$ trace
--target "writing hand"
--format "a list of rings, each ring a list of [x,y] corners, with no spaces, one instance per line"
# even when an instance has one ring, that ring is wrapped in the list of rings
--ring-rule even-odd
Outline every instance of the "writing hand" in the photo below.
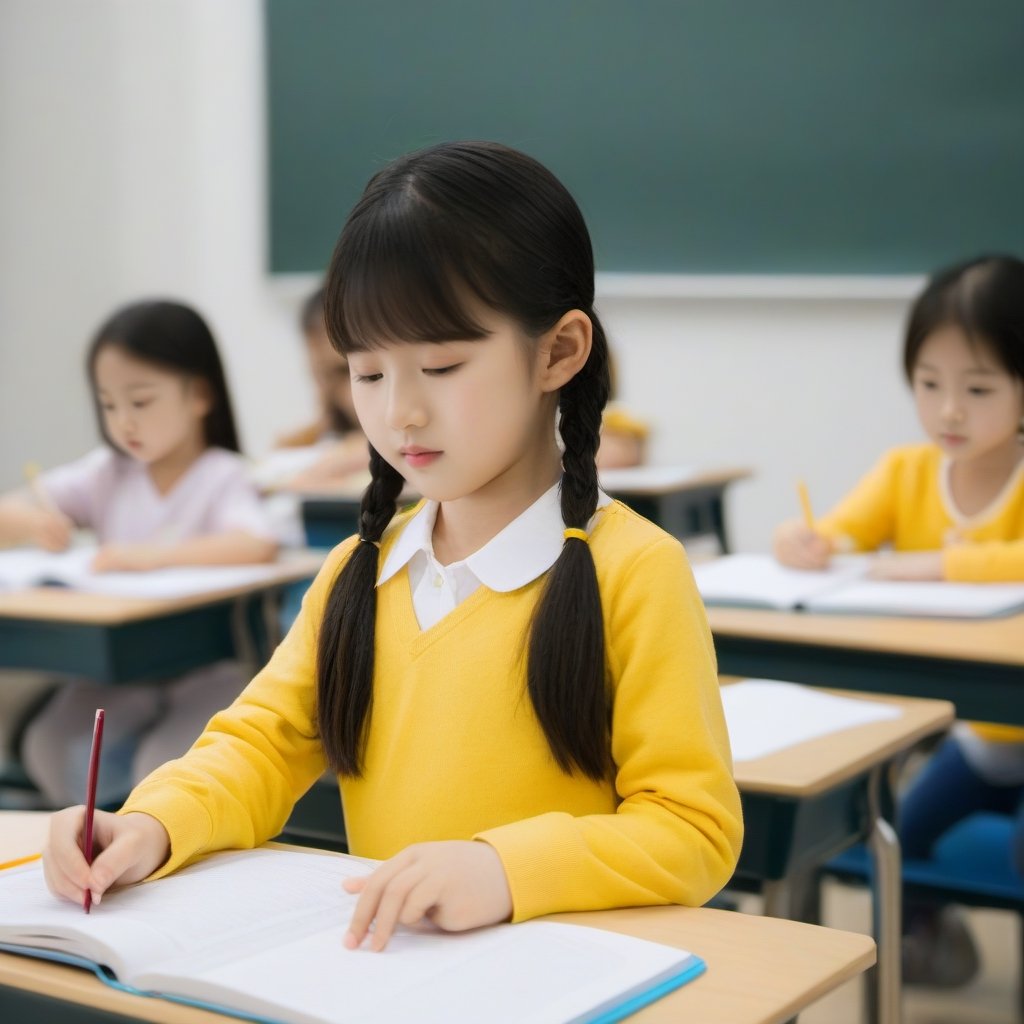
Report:
[[[170,840],[164,826],[153,817],[142,813],[119,815],[103,811],[94,811],[93,832],[95,848],[99,850],[91,866],[86,861],[81,846],[85,820],[85,807],[80,805],[56,812],[51,818],[49,834],[43,853],[44,876],[48,887],[54,895],[82,905],[86,888],[91,891],[93,905],[99,904],[103,894],[111,887],[136,882],[148,876],[165,862],[170,852]]]
[[[92,569],[96,572],[125,571],[149,571],[164,567],[163,550],[157,545],[133,543],[125,544],[106,544],[101,546],[92,563]]]
[[[444,930],[461,931],[509,920],[512,912],[512,899],[503,865],[496,851],[487,843],[476,841],[439,841],[412,845],[384,863],[368,876],[344,880],[345,891],[360,894],[345,940],[346,948],[357,950],[374,924],[369,947],[376,952],[384,949],[398,924],[412,925],[426,918]]]
[[[782,524],[776,529],[773,542],[773,548],[776,559],[783,565],[791,568],[805,570],[821,570],[827,568],[831,555],[831,545],[828,539],[810,528],[802,520],[790,520]]]

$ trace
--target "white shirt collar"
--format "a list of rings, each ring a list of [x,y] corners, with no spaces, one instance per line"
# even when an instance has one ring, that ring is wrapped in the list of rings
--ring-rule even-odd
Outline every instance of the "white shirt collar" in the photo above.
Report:
[[[510,592],[528,584],[548,570],[558,558],[564,542],[564,525],[560,509],[559,485],[555,484],[487,543],[460,563],[453,565],[465,565],[490,591]],[[426,501],[421,509],[408,521],[389,552],[381,568],[377,582],[378,587],[397,574],[420,550],[433,558],[432,535],[438,507],[438,502]],[[599,490],[598,509],[610,503],[611,497]]]

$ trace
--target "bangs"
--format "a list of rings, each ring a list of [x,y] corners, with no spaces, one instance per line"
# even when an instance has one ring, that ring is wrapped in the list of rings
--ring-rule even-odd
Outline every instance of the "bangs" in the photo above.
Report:
[[[340,238],[334,261],[336,290],[327,303],[327,325],[333,342],[342,353],[371,350],[393,342],[436,342],[483,339],[489,332],[471,311],[480,304],[502,312],[500,300],[484,282],[497,279],[492,255],[468,232],[455,230],[423,200],[407,191],[354,214]]]

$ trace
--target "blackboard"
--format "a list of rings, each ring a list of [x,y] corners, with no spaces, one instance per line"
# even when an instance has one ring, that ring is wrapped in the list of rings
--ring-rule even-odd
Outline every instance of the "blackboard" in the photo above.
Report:
[[[347,212],[376,168],[404,151],[450,138],[491,138],[521,148],[548,164],[573,191],[590,225],[599,270],[731,274],[914,274],[985,251],[1024,250],[1024,2],[1013,0],[866,0],[854,5],[804,0],[512,0],[504,4],[464,0],[341,2],[326,0],[265,0],[269,172],[270,268],[272,272],[322,271]]]

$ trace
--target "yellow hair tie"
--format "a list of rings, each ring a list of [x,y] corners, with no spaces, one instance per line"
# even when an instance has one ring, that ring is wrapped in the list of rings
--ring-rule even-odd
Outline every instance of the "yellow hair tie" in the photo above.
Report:
[[[563,535],[565,540],[575,538],[587,543],[588,541],[588,534],[584,530],[576,528],[566,528]]]

